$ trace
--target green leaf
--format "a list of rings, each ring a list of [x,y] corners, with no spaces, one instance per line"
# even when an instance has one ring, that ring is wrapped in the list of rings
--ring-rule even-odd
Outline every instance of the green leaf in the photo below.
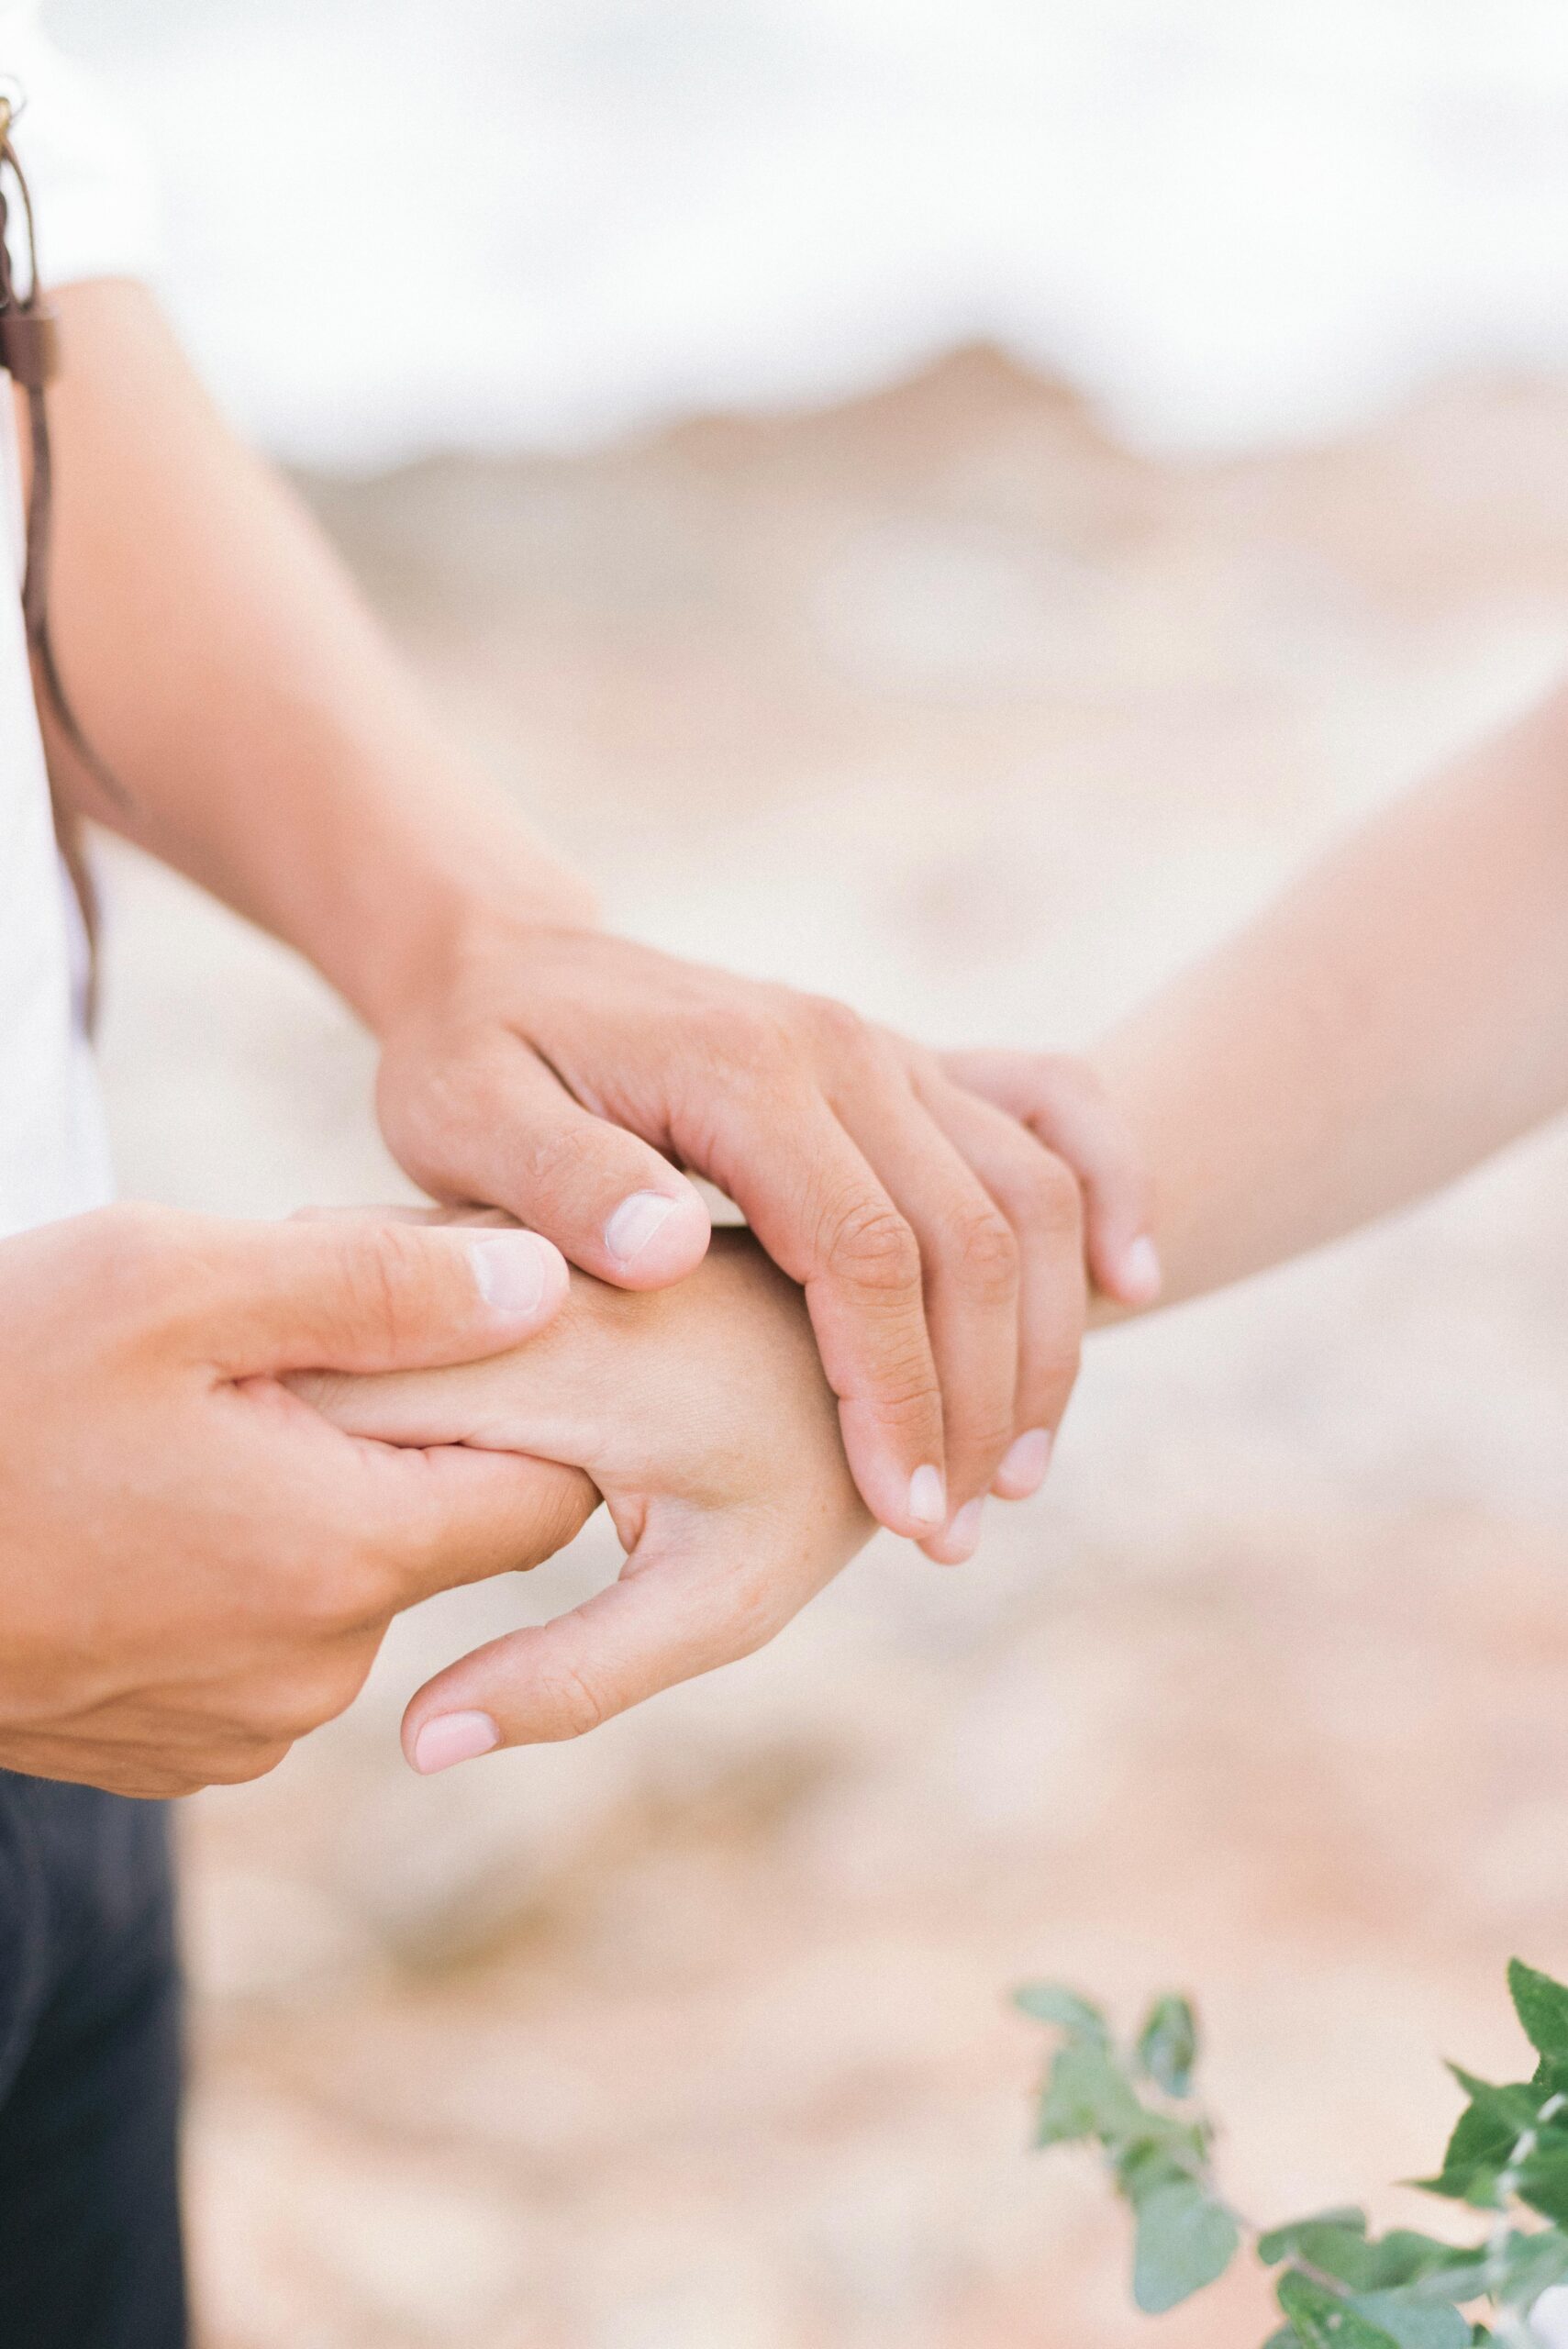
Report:
[[[1507,1969],[1508,1985],[1518,2019],[1532,2046],[1540,2056],[1568,2056],[1568,1987],[1515,1958]]]
[[[1485,2081],[1450,2063],[1448,2069],[1472,2099],[1469,2114],[1462,2115],[1454,2133],[1456,2138],[1472,2112],[1480,2116],[1473,2127],[1478,2135],[1484,2122],[1488,2131],[1500,2133],[1508,2149],[1520,2133],[1536,2125],[1544,2098],[1530,2083],[1493,2084]]]
[[[1103,2013],[1093,2004],[1065,1986],[1042,1982],[1024,1985],[1013,1993],[1013,2003],[1029,2018],[1062,2028],[1076,2035],[1108,2043],[1109,2030]]]
[[[1530,2232],[1512,2232],[1503,2248],[1501,2257],[1492,2263],[1487,2286],[1500,2302],[1528,2310],[1541,2293],[1568,2278],[1568,2240],[1555,2227]]]
[[[1300,2337],[1292,2326],[1286,2326],[1274,2332],[1263,2345],[1263,2349],[1300,2349]]]
[[[1294,2255],[1310,2267],[1353,2290],[1370,2290],[1382,2282],[1377,2246],[1367,2240],[1361,2229],[1327,2225],[1298,2229]]]
[[[1435,2239],[1412,2230],[1394,2230],[1377,2242],[1377,2289],[1399,2288],[1423,2279],[1431,2279],[1435,2288],[1445,2287],[1450,2278],[1466,2279],[1485,2254]],[[1455,2288],[1447,2297],[1459,2300],[1473,2295]]]
[[[1259,2258],[1264,2265],[1273,2266],[1295,2255],[1299,2238],[1304,2231],[1322,2227],[1340,2228],[1365,2235],[1367,2224],[1365,2213],[1357,2206],[1338,2206],[1297,2221],[1288,2222],[1262,2235],[1256,2246]]]
[[[1193,2180],[1179,2180],[1158,2188],[1139,2205],[1134,2263],[1134,2296],[1137,2306],[1147,2314],[1163,2314],[1223,2275],[1239,2246],[1238,2230],[1232,2217]]]
[[[1542,2148],[1528,2156],[1518,2167],[1517,2189],[1519,2199],[1530,2208],[1556,2222],[1568,2222],[1568,2146],[1553,2146],[1544,2141],[1560,2136],[1560,2132],[1544,2132]]]
[[[1402,2349],[1470,2349],[1471,2325],[1453,2305],[1434,2305],[1413,2301],[1398,2292],[1376,2292],[1357,2295],[1351,2303],[1356,2313],[1380,2327]]]
[[[1137,2043],[1137,2061],[1142,2072],[1173,2098],[1184,2099],[1190,2094],[1198,2047],[1197,2025],[1193,2009],[1186,1998],[1169,1994],[1157,2000],[1149,2012]]]
[[[1548,2093],[1532,2083],[1493,2086],[1451,2065],[1451,2071],[1472,2099],[1457,2122],[1448,2144],[1440,2172],[1434,2178],[1414,2181],[1422,2190],[1469,2202],[1482,2208],[1496,2208],[1498,2176],[1507,2165],[1522,2133],[1538,2126],[1540,2111]]]
[[[1120,2191],[1135,2205],[1162,2186],[1184,2179],[1205,2180],[1208,2173],[1207,2137],[1202,2127],[1178,2123],[1162,2115],[1145,2115],[1143,2131],[1120,2144],[1116,2156],[1117,2181]]]
[[[1039,2110],[1035,2143],[1041,2147],[1096,2137],[1114,2143],[1142,2132],[1147,2116],[1106,2046],[1092,2039],[1072,2039],[1059,2050],[1052,2062]]]
[[[1387,2331],[1356,2311],[1343,2298],[1297,2269],[1289,2270],[1281,2279],[1277,2288],[1278,2301],[1304,2349],[1401,2349],[1401,2344]]]

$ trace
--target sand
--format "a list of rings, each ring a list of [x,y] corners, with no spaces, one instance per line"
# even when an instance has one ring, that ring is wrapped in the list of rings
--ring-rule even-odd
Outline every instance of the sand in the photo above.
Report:
[[[1254,2349],[1269,2324],[1251,2279],[1154,2328],[1128,2309],[1125,2231],[1088,2167],[1025,2151],[1040,2035],[1005,2005],[1020,1977],[1063,1974],[1133,2009],[1169,1983],[1200,1992],[1234,2197],[1260,2219],[1360,2195],[1429,2165],[1457,2102],[1441,2053],[1506,2075],[1520,2055],[1500,1985],[1510,1951],[1568,1972],[1568,1221],[1562,1135],[1529,1146],[1422,1213],[1243,1293],[1096,1342],[1048,1492],[994,1519],[979,1559],[957,1574],[879,1544],[769,1653],[566,1748],[519,1753],[417,1784],[395,1743],[401,1702],[431,1664],[505,1625],[550,1612],[615,1568],[603,1529],[536,1576],[436,1603],[398,1625],[364,1698],[269,1780],[185,1806],[196,2082],[190,2150],[196,2269],[214,2349]],[[1457,384],[1371,436],[1317,455],[1162,467],[1118,454],[1067,396],[974,352],[896,394],[815,418],[706,425],[572,462],[445,463],[310,494],[449,718],[602,882],[617,923],[685,952],[830,988],[935,1039],[1077,1041],[1263,895],[1299,856],[1544,684],[1568,646],[1568,384]],[[127,1190],[240,1213],[404,1193],[370,1120],[370,1048],[306,972],[164,876],[117,854],[106,1070]]]

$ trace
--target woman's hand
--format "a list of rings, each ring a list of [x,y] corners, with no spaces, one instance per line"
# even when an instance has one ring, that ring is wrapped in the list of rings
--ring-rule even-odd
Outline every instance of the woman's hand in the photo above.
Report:
[[[666,1687],[742,1657],[772,1638],[864,1544],[873,1529],[844,1461],[836,1410],[799,1296],[747,1235],[719,1233],[693,1276],[657,1295],[631,1296],[581,1275],[550,1330],[515,1352],[456,1369],[367,1378],[312,1375],[290,1384],[348,1434],[391,1443],[527,1451],[581,1468],[603,1494],[628,1556],[619,1579],[556,1620],[508,1634],[447,1668],[413,1698],[405,1718],[404,1747],[413,1766],[427,1772],[504,1745],[573,1737]]]
[[[575,1264],[620,1288],[652,1289],[681,1279],[700,1261],[710,1236],[706,1208],[680,1167],[707,1177],[738,1204],[761,1243],[804,1292],[858,1487],[875,1518],[949,1561],[973,1550],[984,1493],[1018,1497],[1038,1485],[1074,1377],[1086,1304],[1079,1180],[1020,1118],[922,1050],[828,1001],[684,963],[587,928],[557,927],[468,911],[377,1019],[384,1045],[378,1097],[385,1137],[406,1168],[439,1198],[494,1203],[550,1237]],[[1106,1267],[1118,1257],[1115,1232],[1100,1252]]]
[[[1072,1056],[1012,1050],[972,1050],[940,1054],[940,1067],[953,1085],[995,1105],[1031,1131],[1041,1144],[1070,1166],[1082,1188],[1087,1261],[1094,1285],[1107,1299],[1136,1310],[1151,1305],[1161,1293],[1162,1269],[1152,1232],[1152,1184],[1130,1126],[1088,1063]]]

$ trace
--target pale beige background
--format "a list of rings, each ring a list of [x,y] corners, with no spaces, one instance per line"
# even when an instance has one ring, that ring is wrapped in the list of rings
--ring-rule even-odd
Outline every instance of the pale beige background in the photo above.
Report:
[[[217,2349],[1251,2349],[1267,2327],[1249,2287],[1152,2329],[1125,2309],[1123,2231],[1089,2173],[1023,2152],[1038,2038],[1003,2006],[1018,1976],[1062,1972],[1132,2003],[1168,1982],[1204,1993],[1235,2196],[1262,2219],[1424,2167],[1453,2108],[1439,2052],[1504,2069],[1516,2054],[1499,1981],[1509,1951],[1568,1970],[1568,1152],[1559,1135],[1401,1226],[1240,1296],[1096,1345],[1052,1485],[957,1575],[879,1546],[769,1653],[568,1748],[522,1753],[419,1785],[396,1754],[400,1704],[430,1663],[614,1570],[602,1531],[534,1579],[436,1604],[399,1628],[361,1704],[268,1782],[187,1807],[198,2089],[191,2149],[198,2270]],[[1260,896],[1311,845],[1538,687],[1568,649],[1568,390],[1457,386],[1356,444],[1287,460],[1160,469],[1113,452],[1065,397],[976,354],[900,393],[810,421],[707,426],[581,462],[455,463],[317,494],[324,516],[451,718],[603,883],[617,923],[690,952],[835,989],[935,1039],[1081,1038]],[[128,1189],[242,1213],[395,1191],[368,1115],[369,1050],[306,973],[163,876],[118,856],[106,1071]]]

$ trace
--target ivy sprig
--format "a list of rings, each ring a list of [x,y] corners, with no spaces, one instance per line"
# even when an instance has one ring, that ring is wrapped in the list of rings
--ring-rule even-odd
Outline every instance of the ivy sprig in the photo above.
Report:
[[[1132,2297],[1143,2311],[1162,2314],[1218,2280],[1248,2239],[1262,2266],[1279,2269],[1275,2295],[1284,2321],[1262,2349],[1540,2349],[1529,2318],[1543,2292],[1568,2280],[1568,1987],[1515,1959],[1507,1971],[1514,2008],[1538,2060],[1529,2080],[1496,2086],[1451,2065],[1466,2099],[1436,2175],[1415,2182],[1422,2190],[1489,2214],[1484,2240],[1462,2246],[1406,2228],[1373,2236],[1361,2207],[1341,2207],[1258,2232],[1248,2226],[1218,2190],[1213,2161],[1215,2126],[1193,2096],[1200,2034],[1191,2001],[1172,1993],[1156,1999],[1130,2043],[1119,2044],[1103,2010],[1075,1991],[1049,1982],[1027,1985],[1015,1995],[1018,2008],[1059,2035],[1039,2094],[1036,2146],[1095,2145],[1134,2217]]]

